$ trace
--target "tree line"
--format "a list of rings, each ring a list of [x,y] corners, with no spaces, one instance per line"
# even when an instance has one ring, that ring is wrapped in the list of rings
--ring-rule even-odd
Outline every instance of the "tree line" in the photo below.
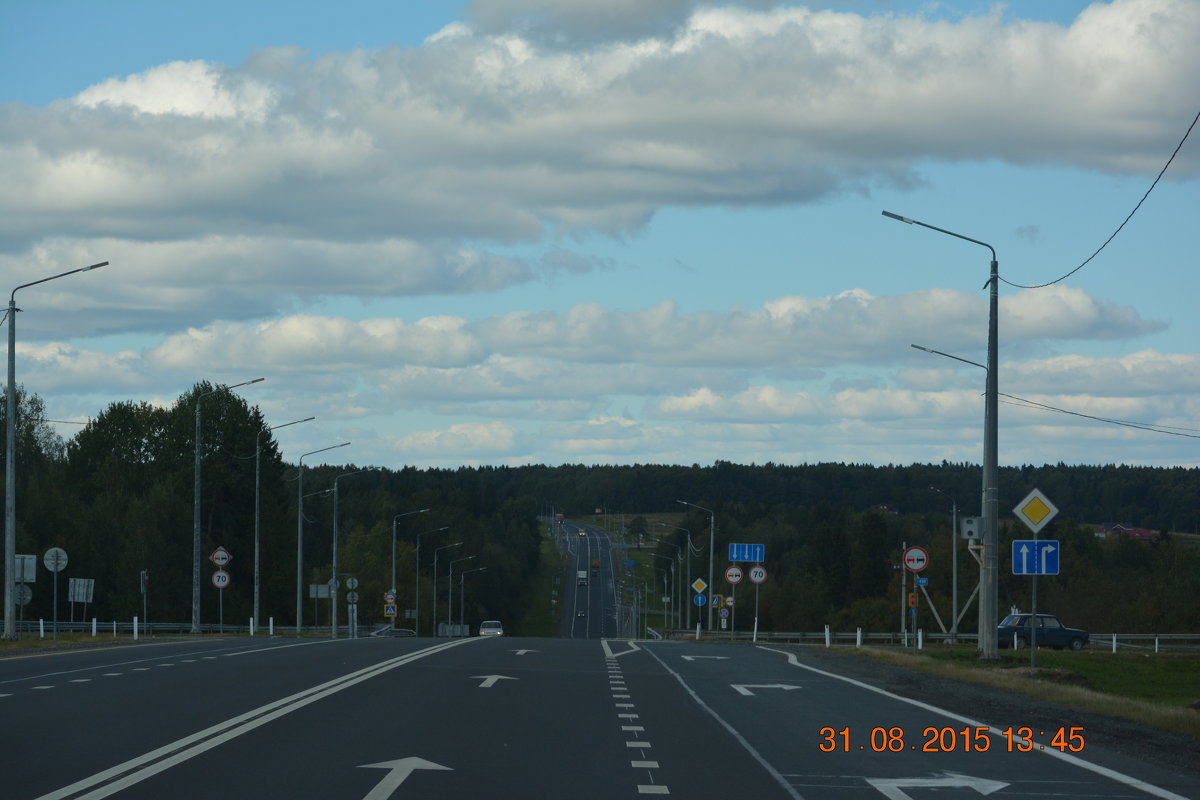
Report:
[[[900,556],[905,545],[921,545],[930,553],[928,596],[950,626],[952,541],[959,549],[959,607],[966,605],[979,573],[974,561],[950,531],[952,506],[959,516],[978,514],[981,474],[976,464],[875,465],[844,464],[552,466],[372,469],[358,464],[305,466],[301,490],[298,466],[284,462],[269,421],[237,395],[203,381],[165,407],[125,401],[112,404],[66,441],[53,433],[39,397],[17,390],[17,552],[38,556],[38,577],[25,618],[50,618],[52,577],[40,564],[50,546],[66,549],[70,563],[60,577],[60,619],[67,619],[65,578],[94,578],[95,595],[87,617],[126,620],[143,613],[139,574],[150,571],[146,605],[150,621],[188,622],[191,618],[196,403],[201,401],[201,619],[243,625],[253,611],[254,534],[257,520],[261,550],[261,624],[295,625],[298,533],[304,529],[300,590],[305,624],[328,623],[328,601],[309,598],[309,588],[331,578],[336,484],[339,577],[358,579],[360,622],[383,622],[383,593],[394,587],[400,614],[420,603],[422,634],[437,621],[504,619],[511,629],[537,599],[531,595],[546,520],[559,512],[573,519],[657,517],[686,530],[657,528],[659,554],[674,557],[691,541],[705,555],[713,522],[719,575],[728,542],[763,543],[770,575],[760,594],[760,626],[773,630],[898,629],[903,609]],[[1062,511],[1039,537],[1060,540],[1062,573],[1039,581],[1039,608],[1059,613],[1067,623],[1097,631],[1200,632],[1200,504],[1200,469],[1058,465],[1000,469],[1000,608],[1028,608],[1030,581],[1008,569],[1009,543],[1031,535],[1006,512],[1033,488],[1041,489]],[[207,556],[219,545],[231,552],[230,584],[219,597]],[[1098,534],[1102,522],[1123,522],[1158,532],[1149,543]],[[974,607],[962,617],[961,631],[976,630]],[[437,598],[432,595],[434,552],[439,557]],[[708,574],[703,556],[694,560],[694,574]],[[449,562],[455,561],[454,585],[447,583]],[[446,607],[447,588],[454,592],[453,609]],[[302,491],[304,522],[296,520]],[[928,615],[922,627],[937,630]]]

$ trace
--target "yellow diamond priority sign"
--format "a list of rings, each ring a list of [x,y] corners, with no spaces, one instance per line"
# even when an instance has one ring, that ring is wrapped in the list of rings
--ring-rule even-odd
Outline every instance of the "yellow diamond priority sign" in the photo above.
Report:
[[[707,583],[698,577],[690,586],[698,593],[703,593],[707,587]]]
[[[1013,510],[1015,514],[1033,533],[1037,533],[1054,518],[1058,511],[1051,501],[1038,490],[1034,488]]]

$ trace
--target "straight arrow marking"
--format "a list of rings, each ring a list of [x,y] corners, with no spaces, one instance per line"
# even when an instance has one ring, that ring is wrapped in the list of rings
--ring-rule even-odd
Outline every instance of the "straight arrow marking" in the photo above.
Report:
[[[500,680],[516,680],[518,679],[507,676],[497,675],[490,675],[486,676],[470,676],[473,678],[484,680],[483,681],[478,688],[491,688]]]
[[[780,689],[786,691],[800,689],[803,687],[783,684],[759,685],[739,685],[731,684],[732,688],[744,696],[754,696],[754,693],[749,690],[754,689]]]
[[[1002,782],[947,772],[941,778],[903,778],[893,779],[867,778],[867,782],[890,800],[912,800],[911,796],[904,792],[901,787],[910,788],[926,788],[963,787],[973,789],[982,795],[988,795],[1010,785]]]
[[[389,770],[388,774],[365,796],[363,800],[388,800],[399,786],[417,769],[436,770],[450,770],[452,769],[418,757],[409,757],[391,761],[359,766],[361,768],[376,768]]]

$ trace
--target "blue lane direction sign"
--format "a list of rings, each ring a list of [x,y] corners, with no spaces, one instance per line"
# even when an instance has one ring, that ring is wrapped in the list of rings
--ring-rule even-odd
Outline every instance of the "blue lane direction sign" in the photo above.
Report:
[[[1055,575],[1059,574],[1060,541],[1056,540],[1013,540],[1012,545],[1012,571],[1014,575]]]
[[[696,606],[701,607],[706,606],[708,601],[705,595],[701,594],[695,594],[693,601]]]
[[[760,563],[765,561],[765,545],[761,544],[729,543],[729,561],[734,562],[747,562]]]

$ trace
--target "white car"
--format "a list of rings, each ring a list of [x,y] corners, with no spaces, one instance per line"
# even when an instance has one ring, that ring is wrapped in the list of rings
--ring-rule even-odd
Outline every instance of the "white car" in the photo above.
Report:
[[[503,636],[504,632],[503,627],[501,622],[496,620],[490,620],[481,622],[478,633],[479,636]]]

